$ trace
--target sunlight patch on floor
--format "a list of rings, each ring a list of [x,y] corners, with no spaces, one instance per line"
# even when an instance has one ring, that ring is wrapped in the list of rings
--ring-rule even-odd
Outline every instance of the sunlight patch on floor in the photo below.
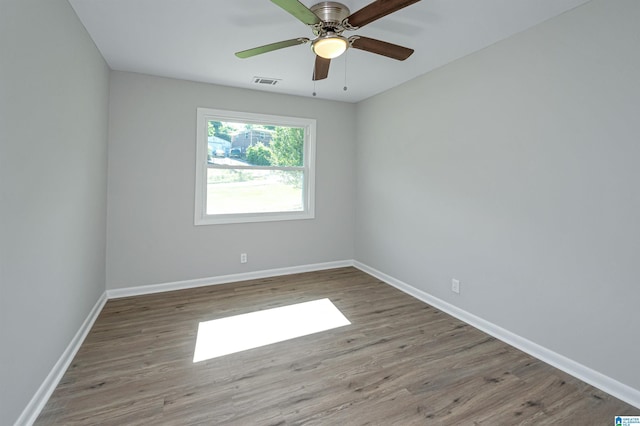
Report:
[[[221,356],[275,343],[351,324],[346,318],[328,298],[223,318],[199,323],[193,362],[198,362]]]

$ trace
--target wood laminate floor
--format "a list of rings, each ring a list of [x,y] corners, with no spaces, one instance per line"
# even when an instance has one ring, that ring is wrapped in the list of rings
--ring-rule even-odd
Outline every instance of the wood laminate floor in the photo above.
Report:
[[[72,363],[37,420],[36,425],[296,425],[511,425],[522,424],[611,425],[615,415],[639,415],[640,411],[453,318],[353,268],[338,269],[112,300],[108,301]],[[329,298],[353,324],[348,326],[197,363],[192,363],[198,322],[323,298]]]

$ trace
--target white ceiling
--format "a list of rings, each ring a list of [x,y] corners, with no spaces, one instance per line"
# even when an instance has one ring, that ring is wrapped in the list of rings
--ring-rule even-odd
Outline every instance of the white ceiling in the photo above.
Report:
[[[314,57],[308,44],[291,47],[246,59],[237,59],[235,52],[270,43],[300,37],[314,38],[310,29],[285,11],[268,0],[69,0],[109,65],[111,69],[311,97],[315,87],[311,79]],[[318,98],[355,102],[360,101],[485,47],[584,3],[590,0],[424,0],[352,32],[344,32],[347,36],[357,34],[386,41],[415,49],[415,53],[404,62],[354,49],[332,61],[328,79],[315,83]],[[257,85],[252,82],[254,76],[282,79],[276,86]],[[371,0],[342,0],[353,13]],[[318,1],[300,0],[309,7]],[[345,83],[345,61],[347,91],[342,90]]]

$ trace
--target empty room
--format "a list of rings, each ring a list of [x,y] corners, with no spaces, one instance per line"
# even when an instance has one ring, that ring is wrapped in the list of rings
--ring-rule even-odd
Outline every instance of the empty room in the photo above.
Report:
[[[640,3],[636,0],[341,0],[337,3],[300,0],[0,0],[0,425],[391,425],[640,424],[640,220],[640,78]]]

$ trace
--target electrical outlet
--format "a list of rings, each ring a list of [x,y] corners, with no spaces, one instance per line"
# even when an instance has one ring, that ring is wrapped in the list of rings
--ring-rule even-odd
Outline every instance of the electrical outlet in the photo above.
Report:
[[[455,293],[459,294],[460,292],[460,281],[456,279],[452,279],[451,282],[451,290]]]
[[[240,256],[240,262],[243,263],[247,263],[248,261],[247,254],[245,253],[241,253]]]

